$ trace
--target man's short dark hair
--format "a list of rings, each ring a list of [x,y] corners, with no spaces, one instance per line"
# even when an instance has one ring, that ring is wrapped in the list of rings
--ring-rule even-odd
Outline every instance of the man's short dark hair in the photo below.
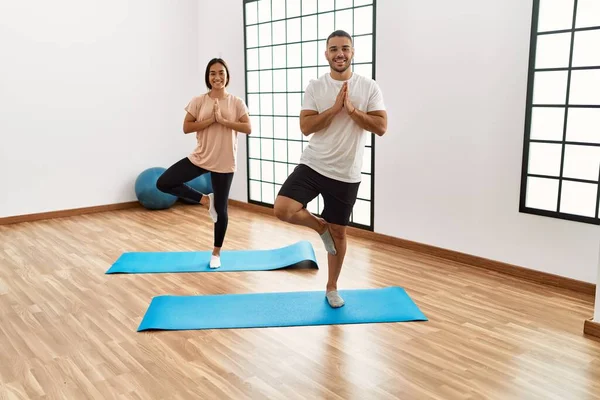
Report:
[[[332,32],[327,39],[327,46],[330,39],[334,37],[344,37],[349,38],[352,44],[352,37],[345,31],[341,30],[337,30],[333,32]]]

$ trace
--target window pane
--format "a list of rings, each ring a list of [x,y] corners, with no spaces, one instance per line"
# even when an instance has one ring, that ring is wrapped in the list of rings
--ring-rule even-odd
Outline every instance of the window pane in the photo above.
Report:
[[[274,97],[274,115],[285,116],[287,112],[287,101],[286,103],[287,98],[286,94],[275,94]]]
[[[254,201],[259,201],[259,203],[262,199],[260,182],[251,180],[250,183],[250,199]]]
[[[536,68],[549,68],[568,67],[569,63],[569,57],[571,41],[571,33],[562,33],[560,34],[538,35],[536,47]]]
[[[330,67],[318,67],[318,74],[317,72],[318,77],[320,77],[330,72]]]
[[[372,78],[372,64],[358,64],[360,65],[355,65],[353,71],[357,73],[358,75],[365,76],[365,77]]]
[[[258,94],[248,94],[248,107],[251,115],[256,115],[260,114],[260,98]]]
[[[566,145],[565,150],[563,176],[569,178],[591,180],[598,181],[600,162],[600,147],[584,146]]]
[[[304,15],[317,13],[317,0],[303,0],[302,3],[302,14]]]
[[[561,196],[560,212],[583,216],[594,217],[595,215],[597,187],[599,185],[567,181],[563,181],[562,185]]]
[[[298,164],[288,164],[288,174],[291,174],[297,165]]]
[[[531,139],[546,140],[562,140],[563,134],[563,128],[565,112],[565,108],[533,107],[532,110],[530,135]]]
[[[259,68],[258,49],[251,49],[247,51],[247,66],[249,70],[258,70]]]
[[[287,164],[281,163],[275,163],[275,182],[279,184],[283,184],[287,178],[288,176]]]
[[[267,182],[273,182],[274,176],[274,166],[272,161],[263,161],[265,160],[261,161],[261,175],[262,181]]]
[[[298,92],[302,91],[302,79],[301,70],[299,69],[289,69],[287,72],[288,91],[293,92]]]
[[[272,95],[270,94],[264,94],[260,95],[260,108],[261,112],[259,112],[263,115],[273,115],[272,99]]]
[[[274,70],[273,73],[273,80],[274,86],[273,91],[276,92],[286,92],[287,88],[286,83],[286,70],[281,69],[283,70]]]
[[[287,14],[287,18],[295,17],[300,15],[301,13],[301,0],[287,0],[287,8],[286,6]]]
[[[261,48],[259,49],[259,53],[260,69],[268,69],[272,68],[272,48],[270,47],[264,47],[266,48]]]
[[[295,44],[291,45],[287,45],[287,61],[288,67],[300,67],[301,65],[301,44]]]
[[[261,71],[260,74],[260,91],[263,92],[272,92],[272,71],[268,70],[266,71]]]
[[[286,22],[284,21],[281,21],[273,23],[273,44],[278,44],[285,43],[286,41]]]
[[[287,41],[288,43],[299,42],[301,41],[301,19],[299,18],[294,18],[296,19],[287,20]]]
[[[600,109],[596,108],[569,108],[567,127],[567,140],[570,141],[579,142],[600,143]]]
[[[257,72],[248,72],[248,92],[257,92],[260,90],[259,87],[259,73]]]
[[[258,3],[258,21],[261,22],[266,22],[271,20],[271,0],[259,0]]]
[[[371,173],[371,160],[372,162],[371,153],[371,149],[365,149],[363,156],[363,161],[362,172],[369,173]]]
[[[600,2],[597,0],[578,0],[577,11],[576,27],[580,28],[583,27],[591,27],[600,26]]]
[[[318,214],[321,215],[322,215],[324,208],[324,201],[322,196],[320,194],[317,198],[318,204]]]
[[[372,43],[373,37],[370,35],[366,36],[362,36],[355,38],[354,43],[355,53],[354,58],[354,62],[360,63],[363,62],[372,62],[373,53]]]
[[[260,161],[258,160],[250,159],[249,162],[249,173],[250,179],[256,180],[260,180],[261,174],[260,165]]]
[[[273,68],[285,68],[287,63],[286,62],[287,55],[286,52],[286,47],[287,46],[284,45],[280,46],[275,46],[273,49]]]
[[[301,109],[302,99],[302,95],[298,93],[292,93],[288,94],[288,107],[287,114],[291,116],[299,116]]]
[[[597,30],[585,31],[575,33],[573,52],[573,67],[588,66],[600,66],[600,29]]]
[[[368,5],[373,3],[373,0],[354,0],[354,6]]]
[[[537,209],[552,211],[556,211],[558,196],[558,185],[559,181],[555,179],[549,179],[530,177],[527,182],[526,205],[527,207]]]
[[[303,80],[302,85],[303,83],[303,89],[301,90],[305,91],[308,85],[312,79],[316,79],[318,78],[317,74],[318,70],[315,66],[315,68],[303,68],[302,70]]]
[[[373,34],[373,6],[357,8],[354,11],[354,35],[367,34]]]
[[[317,38],[317,17],[315,14],[314,16],[304,17],[302,19],[302,41],[314,40],[318,39]]]
[[[318,65],[324,66],[328,66],[329,65],[326,57],[325,54],[324,54],[327,48],[326,44],[326,40],[319,40],[317,45],[318,59]],[[332,31],[330,33],[334,31],[332,29]],[[329,35],[328,33],[327,36]]]
[[[357,200],[354,206],[353,210],[353,214],[352,216],[355,223],[366,225],[370,225],[371,221],[370,208],[371,203],[367,201]]]
[[[336,0],[336,1],[335,5],[336,9],[342,9],[349,8],[353,6],[353,0]]]
[[[255,2],[250,2],[252,3],[247,3],[245,4],[246,8],[246,24],[248,25],[257,23],[258,19],[257,3]]]
[[[566,98],[567,71],[555,71],[551,72],[536,72],[535,75],[534,83],[533,104],[565,104]]]
[[[344,30],[352,36],[353,34],[353,25],[352,21],[353,17],[353,10],[349,9],[351,10],[337,11],[335,14],[335,30]]]
[[[326,39],[334,30],[334,12],[324,14],[320,14],[318,17],[318,39]],[[324,51],[324,47],[319,47],[320,51],[322,48]]]
[[[275,189],[273,184],[271,183],[262,183],[262,193],[263,199],[261,200],[265,203],[269,204],[273,204],[274,202],[274,191]]]
[[[335,0],[319,0],[318,3],[318,11],[321,12],[329,11],[334,9],[335,4]]]
[[[265,137],[272,138],[273,136],[273,118],[271,117],[262,117],[260,118],[261,122],[261,130],[260,128],[261,137]]]
[[[258,116],[250,116],[251,124],[252,128],[254,132],[254,136],[260,136],[260,117]],[[259,153],[257,151],[256,156],[257,157],[259,157]]]
[[[306,208],[307,208],[308,211],[314,214],[317,214],[318,212],[318,197],[315,197],[313,200],[308,203]]]
[[[304,66],[317,66],[317,42],[307,42],[302,44],[302,62]]]
[[[285,19],[286,17],[286,1],[284,0],[272,0],[272,20],[276,20]]]
[[[287,137],[287,118],[283,117],[275,117],[274,120],[274,137],[277,138],[286,139]]]
[[[571,72],[571,82],[569,104],[589,105],[600,105],[600,70],[576,70]]]
[[[261,158],[264,160],[273,160],[273,139],[265,139],[261,138]]]
[[[274,143],[275,146],[274,151],[274,155],[275,161],[286,162],[287,162],[287,142],[284,140],[275,140]]]
[[[259,25],[259,45],[262,46],[267,46],[272,44],[272,39],[271,34],[272,36],[271,27],[271,23],[265,23],[267,24],[263,24]]]
[[[246,28],[246,37],[247,47],[257,47],[258,45],[258,28],[255,24],[254,26],[250,26]]]
[[[299,163],[300,158],[302,153],[302,143],[300,142],[295,142],[291,141],[289,142],[288,143],[288,158],[289,162],[296,164]]]
[[[570,29],[572,27],[574,8],[574,0],[540,0],[540,4],[538,22],[538,32],[550,31],[566,29]]]
[[[249,139],[249,146],[248,153],[249,157],[254,158],[260,158],[261,155],[260,150],[260,139],[251,137]]]
[[[558,144],[535,143],[531,143],[529,151],[529,164],[528,173],[531,174],[553,176],[559,176],[560,172],[562,145]]]
[[[288,139],[293,140],[302,140],[303,136],[300,130],[299,123],[299,118],[297,117],[292,117],[288,118]]]
[[[362,180],[359,186],[358,197],[363,199],[370,200],[371,200],[371,177],[372,176],[363,174],[362,176]]]

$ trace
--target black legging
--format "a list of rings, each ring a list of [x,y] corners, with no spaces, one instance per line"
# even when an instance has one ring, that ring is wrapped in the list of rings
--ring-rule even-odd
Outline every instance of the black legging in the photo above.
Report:
[[[214,193],[214,206],[218,216],[217,222],[214,225],[214,246],[218,248],[222,247],[228,224],[228,219],[227,206],[231,184],[234,173],[219,173],[206,170],[195,165],[186,157],[174,164],[161,175],[157,182],[157,188],[161,191],[195,203],[200,203],[203,195],[185,183],[205,173],[211,172],[211,180]]]

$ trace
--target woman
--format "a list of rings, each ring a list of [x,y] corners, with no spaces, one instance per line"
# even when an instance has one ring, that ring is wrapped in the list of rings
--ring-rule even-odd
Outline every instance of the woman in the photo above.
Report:
[[[232,179],[237,168],[237,132],[251,134],[251,126],[246,105],[243,100],[228,93],[226,89],[230,80],[229,70],[225,61],[216,57],[207,64],[205,75],[205,82],[209,91],[192,99],[185,109],[187,113],[182,127],[185,134],[196,132],[197,147],[191,154],[173,165],[161,175],[157,182],[157,188],[162,191],[193,202],[208,206],[210,215],[214,223],[214,247],[210,262],[210,268],[220,268],[220,253],[228,223],[227,206]],[[211,172],[211,180],[214,193],[206,195],[195,190],[185,183],[207,172]]]

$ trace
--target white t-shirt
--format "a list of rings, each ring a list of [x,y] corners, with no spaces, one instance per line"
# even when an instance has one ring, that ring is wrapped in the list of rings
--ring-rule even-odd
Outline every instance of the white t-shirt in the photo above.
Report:
[[[366,138],[369,133],[361,128],[348,114],[344,107],[339,113],[335,115],[329,126],[322,130],[313,133],[308,144],[301,157],[300,163],[308,166],[324,176],[344,182],[353,183],[360,182]],[[320,113],[332,107],[344,82],[335,80],[328,73],[315,80],[311,80],[306,88],[302,110],[314,110]],[[383,98],[380,88],[374,80],[353,73],[352,77],[348,81],[348,85],[350,101],[357,110],[368,112],[385,109]]]

